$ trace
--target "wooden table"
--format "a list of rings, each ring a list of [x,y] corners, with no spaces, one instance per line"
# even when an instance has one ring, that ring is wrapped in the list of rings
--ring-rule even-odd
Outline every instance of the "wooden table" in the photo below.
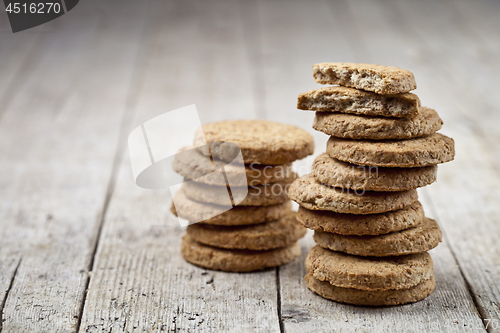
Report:
[[[260,331],[285,332],[375,331],[379,332],[468,331],[500,331],[500,98],[500,2],[496,0],[400,1],[325,1],[319,0],[219,1],[109,1],[85,0],[65,16],[37,28],[12,35],[5,13],[0,15],[0,299],[1,332]],[[419,87],[416,91],[425,105],[437,109],[445,123],[442,132],[456,139],[456,161],[440,166],[438,182],[418,191],[428,216],[437,218],[445,236],[433,254],[438,288],[429,298],[416,304],[387,308],[356,307],[331,302],[313,294],[304,286],[304,258],[313,243],[310,233],[302,240],[303,257],[281,268],[249,274],[232,274],[201,269],[184,262],[179,252],[183,231],[169,212],[169,190],[144,190],[134,185],[126,144],[127,134],[146,119],[195,102],[203,122],[242,118],[260,118],[298,125],[315,135],[317,155],[325,150],[326,135],[312,131],[313,113],[296,110],[296,94],[319,86],[313,82],[311,65],[325,61],[367,62],[398,66],[414,72]],[[310,166],[312,157],[299,165]]]

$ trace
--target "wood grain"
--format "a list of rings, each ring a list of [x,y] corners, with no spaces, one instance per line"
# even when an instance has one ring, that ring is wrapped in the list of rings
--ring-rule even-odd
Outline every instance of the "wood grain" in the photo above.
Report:
[[[123,101],[126,96],[138,42],[118,45],[102,38],[120,32],[136,40],[142,19],[139,6],[122,6],[120,24],[108,25],[113,16],[106,17],[105,12],[111,12],[111,6],[88,4],[79,6],[81,16],[72,19],[62,18],[53,22],[54,31],[40,34],[38,48],[24,50],[32,53],[33,65],[18,68],[16,74],[25,77],[16,87],[16,93],[3,111],[0,127],[1,174],[0,178],[2,202],[0,206],[0,217],[2,221],[0,255],[1,278],[2,332],[32,332],[75,331],[78,324],[88,277],[88,270],[92,259],[115,154],[123,111]],[[132,17],[124,15],[127,10],[139,11]],[[107,71],[106,79],[94,74]],[[102,90],[101,83],[112,88]],[[95,15],[101,9],[103,14]],[[25,62],[20,58],[21,67]]]

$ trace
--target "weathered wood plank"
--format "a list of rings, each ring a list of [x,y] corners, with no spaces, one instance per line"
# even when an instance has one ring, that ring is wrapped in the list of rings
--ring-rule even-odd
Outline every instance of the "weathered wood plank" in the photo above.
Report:
[[[170,197],[168,191],[143,190],[135,186],[126,153],[105,220],[82,318],[80,332],[94,332],[103,331],[122,332],[135,330],[238,331],[262,331],[279,332],[276,279],[275,270],[248,274],[235,274],[204,270],[185,262],[180,255],[180,244],[183,231],[169,213]],[[192,1],[170,3],[151,2],[150,33],[146,34],[144,61],[148,66],[138,88],[134,127],[158,114],[195,102],[203,122],[232,118],[251,118],[257,114],[252,87],[252,80],[241,25],[241,10],[236,3],[228,1],[204,3]]]
[[[0,206],[0,218],[2,225],[0,232],[0,260],[2,264],[1,299],[3,306],[3,331],[70,332],[75,331],[79,320],[90,265],[100,224],[100,216],[105,200],[112,169],[129,81],[137,49],[143,13],[139,4],[122,4],[118,9],[108,3],[87,2],[79,4],[77,15],[67,15],[48,24],[55,28],[52,32],[39,34],[38,48],[31,50],[36,63],[20,70],[27,78],[3,114],[0,125],[0,149],[2,157],[0,178],[2,202]],[[109,36],[128,38],[136,41],[119,44]],[[20,261],[14,280],[11,273]],[[12,285],[7,296],[4,290],[12,281]]]

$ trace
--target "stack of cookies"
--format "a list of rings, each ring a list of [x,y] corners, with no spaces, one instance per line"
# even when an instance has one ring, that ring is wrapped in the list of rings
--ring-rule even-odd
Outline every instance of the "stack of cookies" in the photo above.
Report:
[[[313,128],[330,135],[326,152],[314,159],[312,173],[296,180],[290,188],[289,197],[299,204],[298,220],[314,231],[314,239],[317,244],[310,252],[306,260],[306,283],[309,289],[326,298],[345,303],[361,305],[393,305],[415,302],[429,296],[435,287],[432,259],[427,252],[438,245],[442,237],[437,221],[425,217],[415,189],[431,184],[436,180],[437,164],[450,161],[454,158],[454,143],[452,139],[435,132],[442,127],[442,121],[433,109],[422,107],[417,96],[409,92],[417,87],[412,73],[398,68],[374,65],[345,63],[322,63],[312,66],[317,83],[334,85],[300,94],[298,100],[298,109],[317,111]]]
[[[314,145],[312,136],[303,130],[293,126],[260,120],[243,120],[218,122],[205,125],[194,136],[194,149],[189,149],[177,155],[173,163],[174,170],[186,179],[174,197],[172,211],[178,216],[191,222],[182,241],[181,253],[188,262],[209,269],[236,272],[248,272],[277,266],[287,263],[300,255],[300,247],[297,241],[305,235],[306,229],[297,221],[296,213],[291,211],[291,203],[287,195],[288,187],[297,177],[291,170],[291,163],[313,153]],[[235,163],[235,157],[242,156],[241,164]],[[216,176],[221,170],[223,177]]]

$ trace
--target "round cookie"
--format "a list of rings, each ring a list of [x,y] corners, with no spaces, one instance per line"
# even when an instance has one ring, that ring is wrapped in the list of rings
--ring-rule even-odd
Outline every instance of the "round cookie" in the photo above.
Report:
[[[256,162],[260,163],[273,165],[289,163],[312,154],[314,150],[314,144],[313,137],[305,131],[295,126],[262,120],[232,120],[228,121],[216,122],[205,125],[195,133],[194,143],[203,155],[208,156],[209,154],[208,148],[205,142],[210,143],[210,152],[212,156],[225,161],[232,161],[236,155],[234,149],[234,145],[227,145],[226,142],[230,142],[236,144],[240,147],[245,164]]]
[[[213,173],[213,170],[219,170],[223,168],[227,178],[232,180],[230,185],[235,186],[257,185],[273,183],[289,178],[297,178],[292,170],[291,164],[273,165],[267,165],[258,163],[254,163],[246,165],[242,168],[238,165],[228,163],[217,159],[213,159],[213,169],[210,157],[202,155],[196,148],[182,151],[176,155],[172,165],[173,170],[188,179],[192,179],[196,180],[202,176],[204,184],[212,185],[225,186],[226,184],[217,174]],[[243,177],[240,177],[243,173],[246,177],[246,181],[242,182]]]
[[[264,251],[236,250],[231,250],[223,249],[201,244],[193,240],[189,235],[185,235],[182,240],[181,253],[185,260],[195,265],[209,269],[233,272],[247,272],[260,270],[285,264],[300,256],[301,252],[300,246],[297,242],[287,247]]]
[[[368,236],[349,236],[336,234],[327,232],[315,231],[314,236],[315,242],[319,245],[330,250],[344,252],[352,255],[381,257],[392,256],[398,256],[428,251],[436,247],[442,239],[442,233],[436,221],[426,217],[421,224],[415,227],[382,235]]]
[[[194,240],[200,243],[220,248],[235,249],[260,250],[267,250],[289,246],[305,235],[306,229],[297,221],[295,212],[290,211],[284,216],[280,220],[253,225],[236,227],[234,226],[229,227],[209,225],[198,223],[187,226],[187,234]]]
[[[275,205],[289,200],[287,194],[290,183],[283,181],[282,182],[248,187],[231,187],[231,194],[237,206],[262,206]],[[200,202],[221,205],[229,205],[228,187],[224,186],[212,186],[189,181],[182,184],[182,188],[185,195],[192,200]]]
[[[428,166],[446,162],[453,160],[455,152],[453,139],[438,133],[424,137],[405,140],[387,140],[381,141],[359,140],[343,139],[332,137],[328,140],[327,147],[327,153],[333,158],[358,165],[364,165],[384,167],[394,167],[407,168]]]
[[[363,290],[367,290],[408,289],[430,278],[433,273],[433,262],[430,256],[427,252],[404,256],[379,258],[373,257],[363,257],[355,256],[339,252],[335,252],[316,245],[312,248],[307,257],[305,263],[307,271],[316,279],[323,281],[327,281],[334,286],[345,288],[353,288]]]
[[[388,306],[404,304],[420,301],[430,295],[434,290],[436,285],[434,275],[428,279],[408,289],[372,291],[361,290],[352,288],[345,288],[334,286],[327,282],[318,280],[309,273],[305,276],[306,286],[315,293],[325,298],[343,303],[365,306]]]
[[[315,211],[299,206],[297,218],[305,227],[317,231],[334,233],[342,235],[380,235],[407,229],[419,225],[424,219],[424,211],[420,202],[417,201],[407,207],[401,209],[384,213],[363,215],[337,213],[326,211]]]
[[[435,110],[427,107],[421,107],[417,116],[412,118],[399,118],[377,117],[363,116],[343,113],[327,112],[316,112],[313,127],[316,130],[335,137],[350,139],[366,139],[375,140],[398,139],[408,139],[415,138],[432,134],[441,129],[443,122]]]
[[[174,198],[175,206],[172,204],[171,210],[174,215],[192,222],[198,222],[203,221],[203,223],[208,224],[227,226],[248,225],[278,220],[291,210],[291,202],[287,201],[280,204],[267,206],[240,206],[234,207],[228,210],[228,207],[198,202],[187,198],[181,189],[176,194]]]
[[[417,190],[412,190],[397,192],[368,192],[362,191],[358,192],[354,190],[337,188],[324,185],[318,182],[313,176],[309,174],[297,179],[290,187],[288,192],[289,198],[293,200],[305,208],[311,210],[325,210],[339,213],[358,214],[375,214],[400,209],[408,206],[418,200]]]
[[[387,168],[372,166],[362,166],[340,161],[330,157],[326,152],[316,157],[312,165],[312,173],[319,182],[335,187],[348,188],[355,190],[378,191],[401,191],[413,189],[429,185],[436,181],[437,175],[437,165],[415,168]]]

